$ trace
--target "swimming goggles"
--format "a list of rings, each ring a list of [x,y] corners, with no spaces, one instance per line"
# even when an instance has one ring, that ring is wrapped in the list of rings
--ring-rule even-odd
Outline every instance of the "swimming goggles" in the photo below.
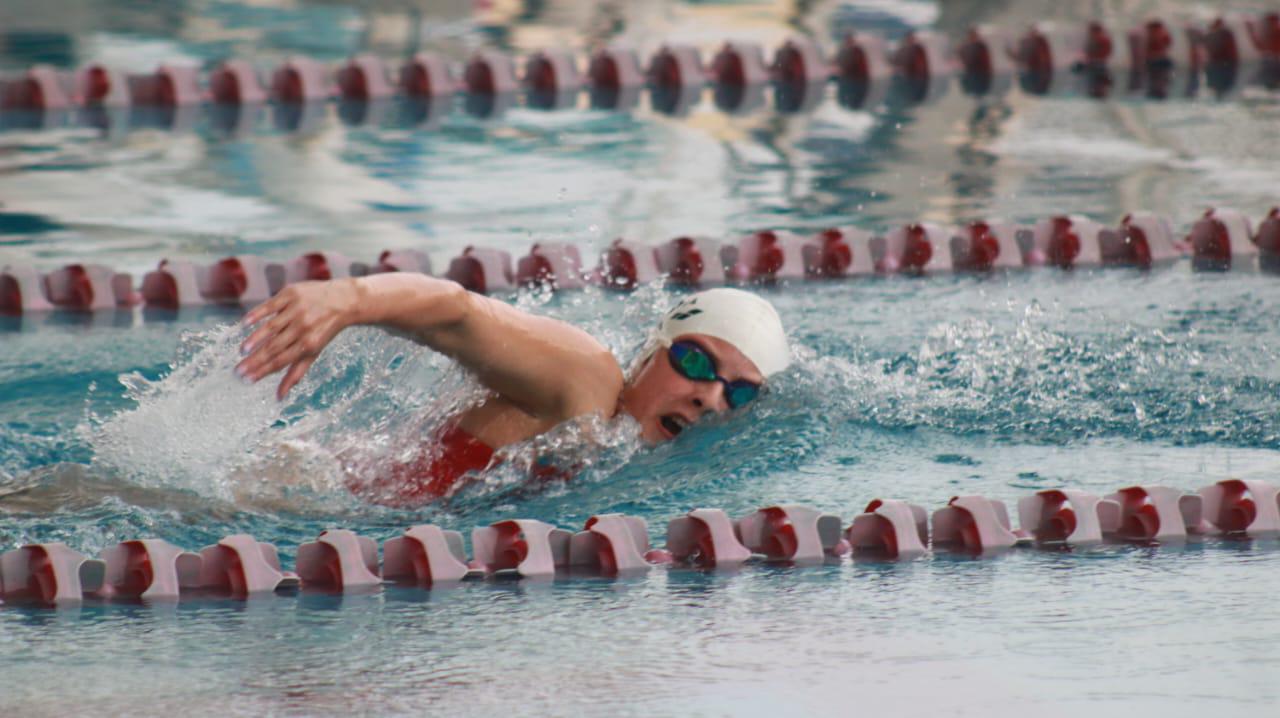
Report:
[[[761,390],[761,385],[744,380],[729,381],[718,374],[714,358],[701,346],[691,341],[676,341],[669,348],[668,357],[673,369],[682,376],[693,381],[717,381],[723,383],[725,400],[731,409],[736,409],[748,403],[757,397]]]

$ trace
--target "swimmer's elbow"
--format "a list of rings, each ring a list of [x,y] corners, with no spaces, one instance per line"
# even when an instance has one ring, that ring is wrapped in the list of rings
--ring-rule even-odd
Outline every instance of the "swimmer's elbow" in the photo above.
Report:
[[[444,286],[439,290],[434,313],[437,327],[456,326],[463,324],[469,319],[474,309],[474,300],[476,296],[455,281],[444,279],[438,281]]]
[[[387,279],[387,289],[394,287],[395,291],[382,292],[373,297],[380,319],[371,323],[380,325],[396,334],[433,347],[439,335],[455,329],[465,323],[473,311],[473,295],[456,282],[422,275],[382,275],[394,278],[394,285]]]

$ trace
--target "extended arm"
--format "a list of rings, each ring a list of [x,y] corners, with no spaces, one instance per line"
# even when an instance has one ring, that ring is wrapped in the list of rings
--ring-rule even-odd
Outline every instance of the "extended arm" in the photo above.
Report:
[[[354,325],[376,325],[413,339],[451,357],[475,373],[483,384],[533,416],[559,420],[611,405],[622,385],[622,374],[610,352],[583,331],[558,320],[531,315],[499,301],[468,292],[455,282],[417,274],[389,273],[360,278],[293,284],[245,316],[245,324],[260,324],[241,348],[247,355],[236,371],[252,382],[287,368],[276,394],[282,398],[299,381],[324,348],[344,328]]]

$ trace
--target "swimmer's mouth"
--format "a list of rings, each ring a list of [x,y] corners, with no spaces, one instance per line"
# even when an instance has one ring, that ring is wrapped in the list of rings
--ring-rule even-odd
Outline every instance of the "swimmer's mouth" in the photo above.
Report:
[[[672,414],[674,415],[665,415],[660,418],[660,425],[673,437],[678,435],[687,427],[687,423],[681,416]]]

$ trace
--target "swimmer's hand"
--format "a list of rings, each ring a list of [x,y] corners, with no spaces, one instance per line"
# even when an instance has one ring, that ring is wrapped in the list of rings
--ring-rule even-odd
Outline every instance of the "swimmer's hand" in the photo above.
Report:
[[[250,311],[242,321],[247,326],[260,325],[240,346],[245,358],[235,367],[236,374],[246,381],[253,383],[283,369],[287,370],[277,389],[277,398],[283,400],[291,388],[298,383],[331,340],[345,328],[356,322],[355,310],[359,306],[360,291],[354,279],[317,282],[303,282],[288,286],[271,299]]]

